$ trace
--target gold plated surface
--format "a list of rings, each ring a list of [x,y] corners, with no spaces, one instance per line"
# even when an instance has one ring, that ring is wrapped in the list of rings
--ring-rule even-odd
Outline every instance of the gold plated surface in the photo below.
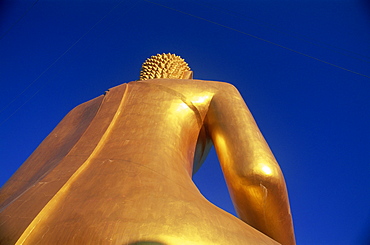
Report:
[[[188,79],[159,79],[132,82],[112,88],[105,95],[77,107],[69,113],[6,184],[1,191],[0,244],[139,244],[144,241],[160,244],[295,244],[294,235],[285,182],[279,167],[242,98],[236,89],[230,84],[219,82]],[[232,199],[240,219],[216,207],[203,197],[191,179],[194,172],[202,163],[212,142],[216,149]]]
[[[190,69],[187,63],[181,57],[174,54],[167,53],[169,54],[158,54],[147,59],[143,64],[140,73],[140,80],[144,80],[160,78],[185,79],[190,77],[186,77]]]

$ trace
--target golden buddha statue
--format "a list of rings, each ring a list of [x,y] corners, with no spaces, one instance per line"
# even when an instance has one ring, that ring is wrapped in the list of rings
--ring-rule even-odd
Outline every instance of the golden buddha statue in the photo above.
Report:
[[[280,168],[238,91],[232,85],[221,82],[194,80],[187,64],[178,55],[164,54],[150,57],[143,65],[140,80],[120,85],[111,89],[103,95],[76,107],[65,117],[2,188],[0,196],[0,244],[163,244],[199,245],[212,244],[226,245],[237,244],[295,244],[293,228],[285,182]],[[240,219],[220,209],[204,198],[192,181],[192,175],[202,164],[212,144],[215,146],[235,209]]]

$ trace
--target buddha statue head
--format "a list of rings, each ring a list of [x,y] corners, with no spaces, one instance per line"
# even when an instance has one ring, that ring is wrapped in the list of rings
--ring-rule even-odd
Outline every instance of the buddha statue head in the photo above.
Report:
[[[187,63],[181,57],[170,53],[166,54],[158,54],[147,59],[143,64],[140,73],[140,80],[156,79],[160,78],[177,79],[192,79],[192,72],[189,67]]]

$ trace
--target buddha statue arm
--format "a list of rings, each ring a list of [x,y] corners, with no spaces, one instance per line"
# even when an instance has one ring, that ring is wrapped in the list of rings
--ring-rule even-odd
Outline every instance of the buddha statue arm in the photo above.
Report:
[[[211,102],[207,116],[206,122],[208,130],[216,149],[234,206],[239,217],[245,222],[274,239],[282,244],[295,244],[293,227],[285,181],[279,166],[262,135],[251,114],[239,93],[233,86],[229,84],[221,83],[221,88],[219,92],[215,94]]]

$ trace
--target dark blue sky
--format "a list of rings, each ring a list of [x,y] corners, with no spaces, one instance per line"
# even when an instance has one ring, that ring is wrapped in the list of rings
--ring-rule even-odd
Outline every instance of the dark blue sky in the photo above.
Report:
[[[282,168],[287,182],[296,234],[297,244],[365,244],[370,241],[369,229],[370,223],[370,112],[370,5],[366,1],[346,0],[282,0],[222,1],[200,0],[195,1],[135,0],[121,1],[53,0],[25,1],[0,1],[0,50],[1,58],[0,135],[1,185],[9,178],[64,116],[74,107],[101,94],[116,85],[138,79],[141,62],[155,53],[172,52],[182,56],[189,64],[197,79],[231,82],[239,89]],[[194,178],[202,193],[210,200],[225,210],[234,213],[215,154],[213,152]]]

